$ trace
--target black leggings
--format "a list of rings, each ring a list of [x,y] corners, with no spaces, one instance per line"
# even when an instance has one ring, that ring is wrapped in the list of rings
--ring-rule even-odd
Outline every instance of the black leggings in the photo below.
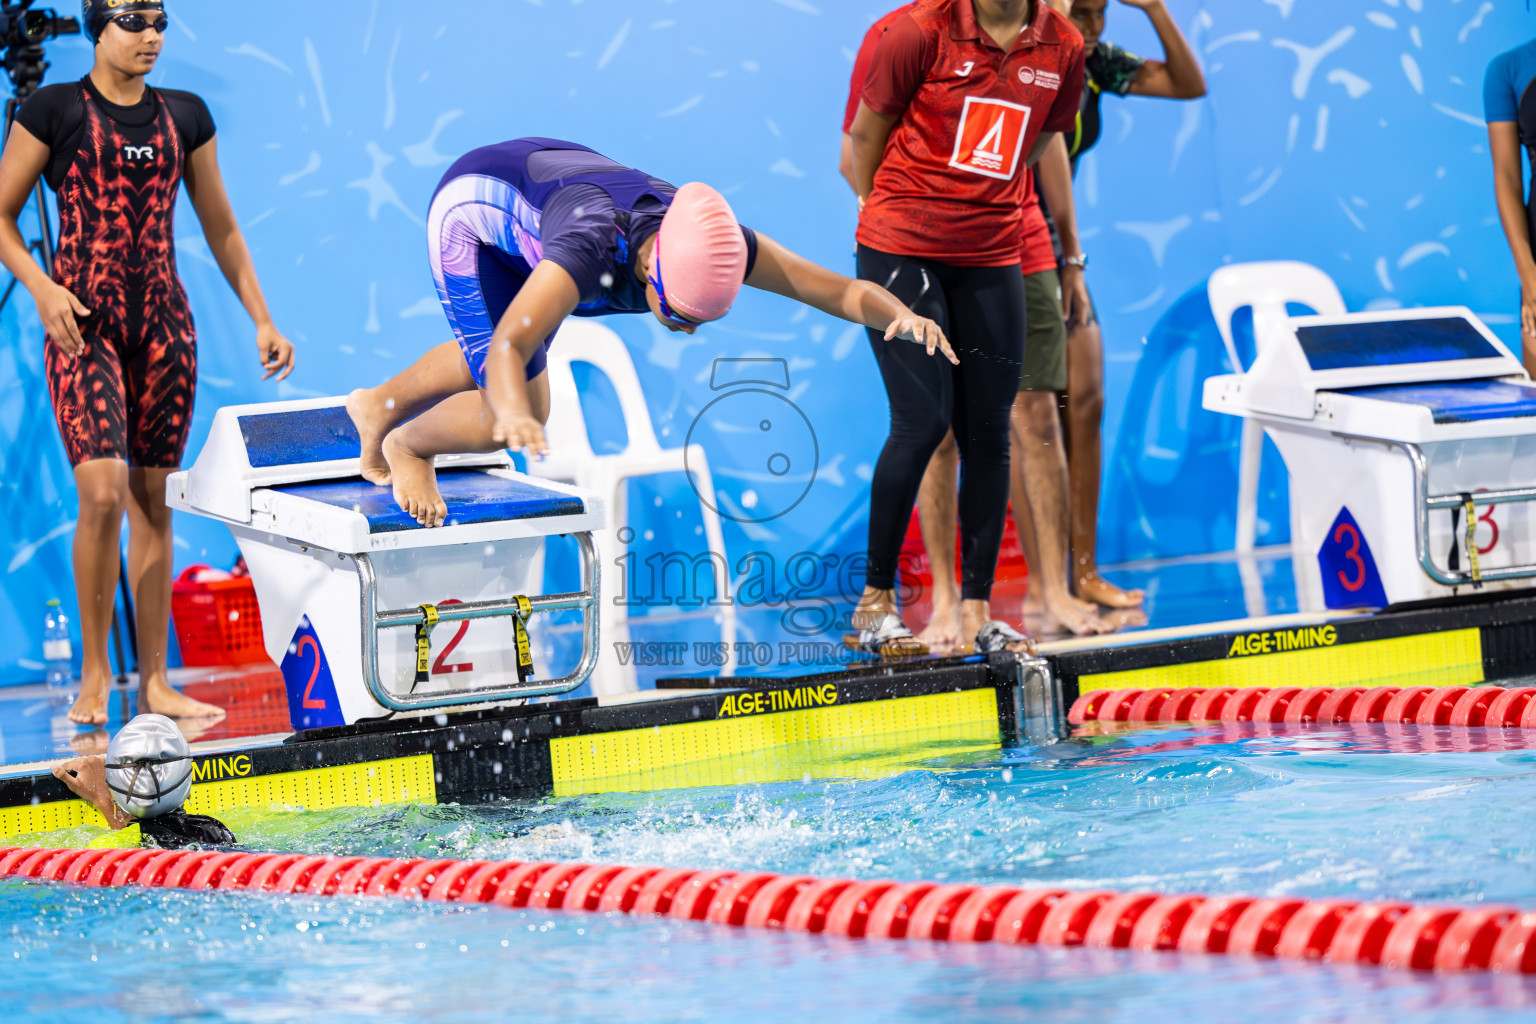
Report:
[[[881,331],[869,332],[890,403],[890,432],[875,469],[871,489],[867,585],[880,589],[894,589],[902,545],[925,470],[947,430],[952,426],[962,459],[959,499],[963,599],[989,599],[1007,513],[1009,490],[1009,417],[1021,375],[1026,327],[1026,304],[1021,266],[959,267],[919,258],[888,254],[859,245],[858,277],[884,286],[918,314],[935,320],[947,334],[960,362],[958,366],[910,341],[885,341]]]

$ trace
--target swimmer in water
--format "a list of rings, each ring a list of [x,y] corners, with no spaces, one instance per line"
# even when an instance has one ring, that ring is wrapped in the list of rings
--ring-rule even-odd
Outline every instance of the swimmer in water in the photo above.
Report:
[[[110,741],[106,755],[77,758],[56,764],[51,772],[70,790],[98,810],[114,832],[137,825],[146,844],[168,849],[234,844],[236,838],[224,824],[206,815],[190,815],[181,810],[193,781],[192,755],[188,743],[173,720],[157,714],[139,714]]]
[[[958,363],[943,332],[933,320],[918,315],[882,287],[826,270],[738,223],[725,198],[704,183],[676,187],[574,143],[527,137],[474,150],[452,165],[436,192],[428,218],[429,256],[439,294],[457,340],[432,349],[408,370],[378,387],[353,391],[346,405],[361,437],[361,473],[375,484],[390,484],[401,508],[423,526],[440,526],[448,513],[435,482],[434,456],[512,448],[537,458],[548,452],[543,427],[551,411],[545,353],[565,317],[648,312],[671,331],[690,334],[728,312],[742,284],[774,292],[881,333],[891,344],[915,343]]]

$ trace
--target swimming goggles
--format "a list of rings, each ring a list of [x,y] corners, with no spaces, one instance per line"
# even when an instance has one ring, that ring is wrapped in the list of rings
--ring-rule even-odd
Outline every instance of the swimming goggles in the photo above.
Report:
[[[193,760],[190,755],[168,755],[161,757],[132,758],[114,762],[108,762],[103,766],[109,770],[118,770],[128,773],[128,783],[126,787],[115,784],[111,774],[107,774],[106,783],[109,790],[131,800],[157,801],[173,793],[186,778],[185,772],[170,787],[162,786],[160,776],[156,769],[177,762]],[[140,780],[146,773],[153,792],[145,793],[140,786]]]
[[[152,28],[157,32],[164,33],[169,25],[168,17],[164,13],[160,14],[152,21],[142,13],[129,13],[112,19],[113,23],[129,33],[138,34]]]
[[[659,308],[664,318],[669,322],[678,326],[691,328],[700,326],[700,321],[689,319],[678,314],[671,308],[666,299],[661,274],[661,268],[660,237],[658,232],[656,239],[656,249],[654,258],[652,262],[653,271],[648,277],[649,282],[655,290],[657,295]]]

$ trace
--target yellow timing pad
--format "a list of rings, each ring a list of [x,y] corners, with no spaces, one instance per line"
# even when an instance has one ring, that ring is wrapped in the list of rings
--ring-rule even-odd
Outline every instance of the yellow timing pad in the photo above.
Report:
[[[1394,685],[1407,686],[1444,686],[1476,684],[1484,681],[1480,629],[1474,628],[1336,645],[1336,632],[1330,627],[1236,635],[1226,659],[1079,676],[1078,693],[1129,688],[1246,687],[1325,687]]]
[[[814,776],[873,777],[888,775],[924,758],[997,747],[1000,739],[996,690],[983,689],[754,714],[748,709],[733,717],[550,740],[555,796],[613,792],[641,792],[701,786],[749,784]],[[742,696],[754,702],[763,697],[764,711],[771,707],[764,694]]]
[[[238,807],[283,806],[319,810],[341,807],[367,807],[385,804],[436,804],[435,771],[431,754],[425,754],[349,765],[338,765],[295,772],[240,777],[194,784],[185,805],[186,812],[216,816]],[[24,806],[0,808],[0,840],[12,836],[68,829],[84,824],[107,827],[100,813],[79,799]],[[239,761],[239,757],[222,759],[210,757],[196,761],[195,778],[217,773],[217,763]]]

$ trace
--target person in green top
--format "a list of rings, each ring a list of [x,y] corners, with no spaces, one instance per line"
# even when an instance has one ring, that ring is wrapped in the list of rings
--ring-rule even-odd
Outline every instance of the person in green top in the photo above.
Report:
[[[1101,472],[1101,430],[1103,407],[1103,349],[1100,328],[1084,287],[1071,288],[1063,274],[1063,299],[1069,327],[1067,408],[1069,469],[1072,493],[1072,580],[1077,597],[1113,608],[1134,609],[1142,603],[1143,593],[1119,589],[1100,577],[1096,561],[1097,526]],[[1065,136],[1074,171],[1081,156],[1097,143],[1101,134],[1100,101],[1104,94],[1195,100],[1206,95],[1206,82],[1188,42],[1162,0],[1118,0],[1146,13],[1165,50],[1163,60],[1144,59],[1103,39],[1109,0],[1071,0],[1070,18],[1085,39],[1086,77],[1075,131]],[[1086,268],[1087,258],[1083,252],[1063,252],[1060,261],[1064,268]]]

